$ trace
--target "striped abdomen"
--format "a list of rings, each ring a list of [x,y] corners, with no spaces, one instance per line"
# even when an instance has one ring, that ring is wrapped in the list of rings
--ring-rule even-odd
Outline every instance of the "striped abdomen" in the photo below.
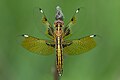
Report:
[[[63,66],[62,68],[63,64],[63,52],[62,41],[61,37],[56,37],[56,65],[58,74],[61,76],[63,71]]]

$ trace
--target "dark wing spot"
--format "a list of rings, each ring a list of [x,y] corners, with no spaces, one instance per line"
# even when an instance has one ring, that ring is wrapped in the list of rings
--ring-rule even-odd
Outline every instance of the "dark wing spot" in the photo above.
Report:
[[[75,20],[73,19],[72,17],[71,21]]]
[[[70,34],[70,30],[67,26],[66,28],[65,26],[64,31],[65,36],[68,36]]]
[[[73,42],[72,41],[70,42],[65,42],[62,44],[63,48],[71,45]]]
[[[54,29],[51,27],[49,27],[48,30],[48,35],[53,36],[54,34]]]
[[[55,48],[55,44],[49,43],[46,42],[47,45],[52,47]]]

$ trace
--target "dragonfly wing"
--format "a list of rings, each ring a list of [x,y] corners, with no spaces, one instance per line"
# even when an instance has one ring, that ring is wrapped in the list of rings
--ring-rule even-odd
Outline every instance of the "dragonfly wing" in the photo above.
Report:
[[[42,9],[40,7],[39,9],[40,11],[43,15],[42,19],[42,23],[44,23],[47,27],[47,29],[46,34],[49,35],[50,38],[53,38],[54,30],[53,28],[47,19]]]
[[[51,45],[53,45],[50,43],[50,41],[42,40],[38,38],[32,37],[33,36],[23,35],[24,39],[23,38],[22,45],[26,49],[29,51],[37,54],[41,54],[41,55],[49,55],[54,53],[54,47],[52,46]],[[49,43],[48,42],[49,42]],[[51,45],[50,45],[51,44]]]
[[[63,50],[65,54],[71,55],[75,55],[84,53],[90,50],[96,46],[96,43],[94,39],[95,35],[90,35],[92,36],[87,36],[82,38],[78,40],[75,40],[64,43],[63,46],[64,47]]]
[[[70,27],[74,24],[76,23],[76,14],[79,12],[80,8],[78,8],[75,12],[73,16],[68,23],[64,28],[64,33],[63,37],[66,37],[64,38],[69,37],[70,33],[71,35],[71,31]]]

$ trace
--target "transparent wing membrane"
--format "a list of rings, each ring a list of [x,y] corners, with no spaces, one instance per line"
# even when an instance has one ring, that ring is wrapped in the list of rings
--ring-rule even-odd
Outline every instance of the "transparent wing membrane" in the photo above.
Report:
[[[73,16],[70,20],[66,26],[66,27],[70,27],[72,24],[76,23],[76,14],[79,12],[80,8],[78,8],[75,12]]]
[[[87,36],[82,38],[78,40],[73,40],[69,42],[67,40],[67,43],[63,50],[64,52],[64,54],[73,55],[81,54],[86,52],[90,50],[96,46],[96,43],[94,39],[95,35],[89,35],[91,36]],[[68,45],[68,46],[67,47],[67,45]]]
[[[42,16],[42,21],[46,26],[51,27],[51,25],[48,21],[42,9],[40,7],[39,9],[40,13],[42,13],[43,17]]]
[[[48,35],[53,37],[54,31],[53,27],[51,25],[48,21],[42,9],[40,8],[38,9],[41,11],[39,12],[43,14],[42,21],[47,27],[46,35],[47,33]]]
[[[80,8],[78,8],[75,12],[73,16],[68,23],[64,28],[64,37],[68,36],[70,33],[71,35],[70,31],[71,31],[70,27],[74,24],[76,23],[76,14],[79,12]]]
[[[49,45],[47,45],[51,43],[51,41],[43,40],[30,36],[26,35],[23,35],[24,38],[22,42],[22,46],[29,51],[37,54],[45,55],[49,55],[54,53],[54,48]],[[53,44],[53,43],[52,42],[52,44]]]

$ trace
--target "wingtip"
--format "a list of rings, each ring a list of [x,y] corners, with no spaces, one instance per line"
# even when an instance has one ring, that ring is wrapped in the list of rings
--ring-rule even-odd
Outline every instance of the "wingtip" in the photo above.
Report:
[[[43,12],[43,11],[40,7],[39,9],[42,14]]]
[[[94,34],[90,35],[90,37],[97,37],[95,36],[97,35]]]
[[[30,37],[26,34],[24,34],[20,36],[26,37]]]
[[[76,13],[78,13],[80,9],[79,7],[76,11]]]

